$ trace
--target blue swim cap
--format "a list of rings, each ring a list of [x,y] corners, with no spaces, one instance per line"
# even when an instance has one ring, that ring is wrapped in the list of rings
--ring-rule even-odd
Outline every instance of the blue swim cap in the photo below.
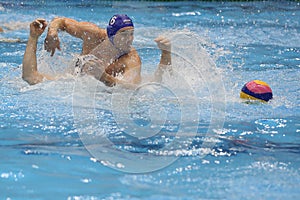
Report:
[[[108,37],[113,44],[113,39],[118,30],[125,27],[134,27],[132,20],[126,15],[125,14],[123,15],[118,14],[116,15],[115,15],[110,19],[109,24],[107,27],[107,33]]]

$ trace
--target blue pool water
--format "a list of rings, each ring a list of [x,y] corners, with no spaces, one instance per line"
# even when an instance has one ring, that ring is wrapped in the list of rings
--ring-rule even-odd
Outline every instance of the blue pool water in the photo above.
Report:
[[[300,194],[300,94],[300,3],[295,1],[265,2],[142,2],[55,1],[49,2],[23,1],[0,1],[0,26],[5,30],[0,35],[0,96],[1,100],[0,123],[0,199],[282,199],[298,199]],[[62,50],[52,58],[41,48],[46,34],[41,35],[38,48],[39,70],[52,74],[66,74],[56,82],[47,81],[34,86],[28,86],[21,78],[21,65],[29,30],[28,25],[33,19],[42,17],[49,21],[56,16],[65,16],[81,21],[91,21],[103,28],[114,13],[127,13],[135,23],[135,45],[143,61],[143,75],[147,77],[154,71],[159,60],[159,53],[152,39],[163,33],[173,38],[174,56],[174,67],[180,75],[168,85],[145,84],[134,92],[119,88],[111,89],[85,77],[78,81],[67,73],[73,57],[81,52],[80,41],[61,32]],[[239,91],[246,82],[255,79],[263,80],[272,87],[274,99],[267,103],[246,103],[239,99]],[[131,96],[130,117],[126,119],[126,112],[120,107],[126,95]],[[195,74],[186,62],[194,64],[200,74]],[[94,90],[89,92],[82,82]],[[187,53],[187,60],[180,59]]]

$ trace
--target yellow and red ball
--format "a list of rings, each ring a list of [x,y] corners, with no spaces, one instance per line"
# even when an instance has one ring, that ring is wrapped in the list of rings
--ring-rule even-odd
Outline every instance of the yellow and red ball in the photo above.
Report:
[[[273,98],[272,90],[268,84],[260,80],[253,80],[245,84],[241,90],[240,94],[240,98],[245,99],[254,100],[258,100],[266,102]]]

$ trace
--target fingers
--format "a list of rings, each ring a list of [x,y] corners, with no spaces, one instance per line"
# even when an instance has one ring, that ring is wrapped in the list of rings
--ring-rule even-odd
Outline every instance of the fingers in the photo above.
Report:
[[[162,36],[160,36],[155,39],[154,40],[155,42],[160,43],[163,39],[164,41],[164,37]]]
[[[55,49],[57,48],[60,52],[61,50],[60,46],[58,46],[58,47],[51,49],[48,49],[44,48],[48,51],[46,52],[50,52],[51,50],[51,56],[53,56],[55,52]]]
[[[159,41],[167,38],[161,35],[159,36],[155,39],[155,41]]]
[[[53,56],[56,50],[56,49],[60,51],[61,51],[60,43],[58,37],[54,37],[47,35],[47,36],[44,41],[44,49],[48,52],[50,52],[50,55]]]
[[[49,55],[53,56],[55,52],[55,48],[51,48],[48,43],[47,39],[45,39],[44,44],[44,48],[46,51],[52,53]],[[60,50],[60,47],[57,48]]]
[[[46,48],[48,49],[44,48],[48,51],[46,52],[51,52],[51,56],[53,56],[55,52],[55,51],[57,48],[60,52],[61,50],[60,45],[55,48]]]
[[[37,18],[36,21],[39,21],[41,23],[45,23],[47,21],[45,19],[41,18]]]
[[[48,51],[46,52],[49,52],[48,47],[48,43],[47,38],[45,38],[44,43],[44,49]]]
[[[40,30],[45,30],[46,26],[47,28],[47,23],[45,19],[41,19],[40,18],[36,19],[34,22],[33,20],[33,25],[37,28],[42,29]]]
[[[51,56],[53,56],[55,52],[55,50],[54,48],[51,52]]]
[[[36,38],[37,38],[43,33],[47,26],[47,23],[45,19],[38,19],[34,20],[34,21],[30,23],[30,36]]]
[[[169,39],[163,36],[159,36],[155,39],[153,40],[156,42],[165,43],[166,42],[170,42]]]
[[[168,38],[161,36],[160,36],[155,39],[153,40],[156,42],[159,49],[164,50],[170,51],[171,47],[171,42]]]
[[[170,45],[171,43],[169,39],[165,37],[161,36],[160,36],[155,39],[154,40],[155,42],[167,45]]]

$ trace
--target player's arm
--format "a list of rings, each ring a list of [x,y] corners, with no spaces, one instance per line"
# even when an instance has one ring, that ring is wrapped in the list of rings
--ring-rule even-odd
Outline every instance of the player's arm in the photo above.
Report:
[[[47,37],[46,37],[44,45],[45,45],[45,49],[49,52],[51,52],[51,57],[54,54],[56,49],[60,50],[60,41],[58,36],[58,32],[61,31],[65,31],[71,35],[77,38],[79,38],[83,40],[83,51],[91,50],[98,44],[106,38],[106,32],[105,30],[100,28],[96,25],[92,23],[88,22],[79,22],[73,19],[61,17],[57,18],[54,18],[50,24],[48,30]]]
[[[122,75],[122,80],[123,82],[127,82],[133,84],[139,84],[141,81],[141,60],[139,56],[137,51],[134,48],[131,52],[126,55],[123,56],[117,60],[116,64],[125,66],[125,70]]]
[[[40,82],[45,78],[50,79],[52,79],[52,77],[39,73],[37,69],[37,55],[36,57],[37,45],[39,36],[43,33],[47,25],[47,23],[45,19],[37,19],[30,24],[30,33],[25,51],[23,58],[22,67],[22,78],[31,85],[36,84]]]
[[[161,51],[161,55],[160,62],[157,69],[154,74],[155,78],[156,81],[161,82],[163,74],[166,71],[172,73],[171,58],[171,43],[169,39],[159,36],[161,37],[157,37],[154,41],[156,42],[158,47]]]

